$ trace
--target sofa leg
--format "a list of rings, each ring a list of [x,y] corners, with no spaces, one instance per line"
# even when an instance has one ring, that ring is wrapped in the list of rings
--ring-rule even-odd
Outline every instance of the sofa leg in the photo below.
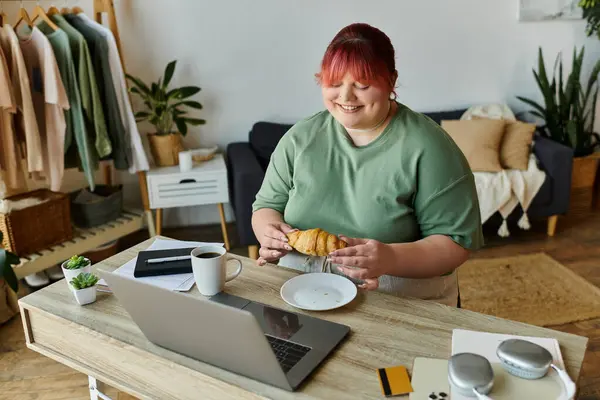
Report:
[[[250,245],[252,246],[248,246],[249,259],[250,258],[256,260],[258,259],[258,255],[259,249],[258,245]]]
[[[554,236],[556,228],[558,217],[558,215],[553,215],[548,218],[548,222],[547,231],[548,236]]]

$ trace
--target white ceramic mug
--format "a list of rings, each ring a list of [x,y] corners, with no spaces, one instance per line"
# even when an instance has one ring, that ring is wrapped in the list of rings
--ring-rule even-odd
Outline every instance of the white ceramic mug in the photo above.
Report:
[[[230,281],[238,276],[242,270],[242,265],[241,261],[227,256],[227,252],[224,247],[215,245],[203,245],[192,250],[191,255],[192,268],[195,282],[201,294],[208,296],[214,295],[224,290],[225,283]],[[234,261],[239,264],[238,268],[233,274],[227,275],[227,262]],[[206,256],[212,253],[212,257],[202,258],[202,254]]]

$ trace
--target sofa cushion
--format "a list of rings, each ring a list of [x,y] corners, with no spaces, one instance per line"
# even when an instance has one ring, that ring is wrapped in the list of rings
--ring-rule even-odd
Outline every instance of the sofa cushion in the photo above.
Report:
[[[268,165],[271,155],[274,151],[278,143],[283,136],[292,126],[291,124],[284,124],[268,122],[256,122],[249,134],[249,139],[250,145],[256,155],[264,171]]]
[[[503,169],[500,162],[500,146],[504,132],[506,122],[502,120],[482,119],[474,120],[443,120],[441,124],[442,128],[449,134],[464,154],[473,172],[498,172]]]
[[[534,124],[516,120],[511,120],[503,119],[506,121],[505,132],[500,147],[500,163],[504,169],[510,169],[527,170],[529,161],[529,156],[531,153],[531,146],[537,126]],[[480,119],[491,119],[489,118],[474,115],[471,119],[475,120]]]
[[[510,169],[527,170],[533,137],[537,125],[518,121],[506,121],[506,126],[504,136],[502,140],[500,151],[500,161],[503,168]]]

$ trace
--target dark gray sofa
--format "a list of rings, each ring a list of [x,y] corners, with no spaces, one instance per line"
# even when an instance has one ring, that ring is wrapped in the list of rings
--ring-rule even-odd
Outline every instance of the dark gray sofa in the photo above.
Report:
[[[226,151],[226,160],[228,172],[230,199],[236,220],[238,236],[236,246],[250,246],[250,255],[256,258],[258,242],[251,227],[252,204],[263,180],[265,171],[271,155],[280,139],[292,125],[267,122],[256,122],[252,128],[247,142],[235,142],[228,145]],[[551,237],[554,233],[558,216],[567,212],[569,206],[573,153],[572,149],[537,134],[533,150],[539,161],[540,168],[546,172],[546,180],[528,210],[528,215],[531,219],[548,218],[548,233]],[[423,113],[439,124],[445,119],[460,119],[466,109],[452,111]],[[521,217],[522,210],[518,207],[509,219],[509,223]]]

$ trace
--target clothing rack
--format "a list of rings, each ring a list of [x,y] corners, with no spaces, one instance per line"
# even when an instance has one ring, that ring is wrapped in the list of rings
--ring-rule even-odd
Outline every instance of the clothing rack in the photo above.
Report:
[[[137,210],[124,210],[120,217],[103,225],[88,229],[74,229],[73,239],[32,254],[20,256],[21,262],[13,267],[18,280],[28,275],[43,271],[67,259],[72,255],[86,252],[94,249],[106,243],[116,240],[143,228],[145,215],[149,233],[151,237],[155,235],[154,223],[149,205],[145,171],[139,171],[138,176],[140,189],[144,206],[144,212]],[[121,63],[124,68],[121,46],[113,0],[94,0],[94,20],[103,25],[103,14],[107,14],[109,28],[113,33],[121,59]],[[102,164],[104,182],[109,186],[113,184],[112,174],[113,169],[109,161]]]
[[[73,239],[26,257],[21,257],[21,263],[14,267],[17,277],[21,278],[33,273],[40,272],[65,260],[74,254],[80,254],[98,247],[103,244],[120,238],[143,228],[144,213],[136,211],[125,210],[119,218],[106,224],[89,229],[75,229]],[[107,14],[108,26],[114,36],[124,72],[125,67],[113,0],[94,0],[94,20],[103,25],[103,14]],[[155,235],[154,221],[149,206],[148,194],[145,171],[139,171],[138,175],[140,190],[149,232],[151,237]],[[88,386],[91,400],[112,400],[103,392],[104,384],[92,376],[88,376]],[[109,161],[103,164],[103,174],[106,185],[111,186],[113,182],[112,176],[113,170]],[[118,399],[136,399],[124,393],[119,393]],[[16,299],[16,294],[9,289],[10,296]],[[128,99],[131,103],[131,95]]]

